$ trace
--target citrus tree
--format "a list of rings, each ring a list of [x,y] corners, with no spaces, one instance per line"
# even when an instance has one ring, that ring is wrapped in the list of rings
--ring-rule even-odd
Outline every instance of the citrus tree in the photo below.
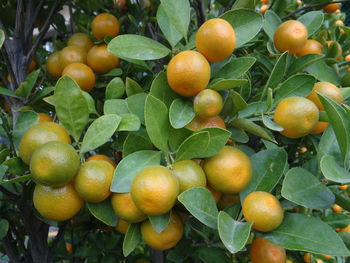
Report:
[[[350,96],[350,28],[344,26],[345,15],[339,8],[350,1],[240,0],[163,0],[159,1],[93,0],[82,1],[7,0],[0,2],[0,75],[1,79],[0,176],[0,250],[2,258],[11,262],[237,262],[268,263],[291,262],[347,262],[350,252],[350,203],[348,185],[350,181],[350,109],[347,101]]]

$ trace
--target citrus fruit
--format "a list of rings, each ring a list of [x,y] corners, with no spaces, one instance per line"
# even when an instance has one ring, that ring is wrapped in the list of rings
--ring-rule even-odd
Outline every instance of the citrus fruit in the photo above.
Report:
[[[4,110],[10,113],[11,111],[12,110],[10,105],[5,101],[3,104],[3,106]]]
[[[89,35],[88,35],[84,33],[74,33],[69,39],[67,43],[67,46],[75,46],[84,50],[87,52],[93,47],[93,43]]]
[[[168,82],[170,86],[174,91],[182,96],[187,97],[191,97],[197,94],[206,87],[209,81],[210,77],[210,66],[205,57],[201,53],[194,51],[182,51],[171,59],[168,65],[167,72],[167,76]]]
[[[61,186],[71,181],[78,171],[80,166],[80,160],[77,153],[73,147],[65,142],[57,141],[48,142],[36,149],[32,156],[30,163],[30,168],[33,178],[37,183],[48,186]]]
[[[218,203],[218,208],[221,210],[223,210],[228,207],[232,205],[240,202],[239,195],[235,194],[225,194],[223,195],[222,195]]]
[[[114,211],[118,216],[120,218],[128,222],[133,223],[140,222],[146,219],[148,217],[138,209],[133,201],[130,193],[113,193],[111,199],[111,203]]]
[[[35,150],[42,145],[48,142],[53,141],[61,141],[70,144],[71,142],[69,135],[63,127],[53,122],[43,122],[34,125],[25,132],[20,142],[19,147],[19,155],[24,162],[29,165],[31,157]]]
[[[127,5],[126,7],[126,0],[115,0],[114,3],[114,7],[120,9],[118,10],[123,11],[125,8],[126,10]]]
[[[87,160],[86,158],[86,162],[93,160],[104,160],[108,162],[112,165],[113,165],[114,169],[116,167],[116,163],[112,159],[105,155],[94,155],[90,156]]]
[[[95,82],[95,76],[91,68],[84,64],[80,63],[73,63],[68,65],[68,66],[64,68],[62,75],[66,75],[72,78],[72,79],[76,81],[76,82],[82,90],[86,91],[90,91],[94,88]]]
[[[197,130],[205,128],[214,127],[221,128],[225,129],[226,127],[224,120],[219,116],[217,116],[206,118],[202,118],[198,116],[195,116],[193,120],[185,126],[186,128],[194,131]]]
[[[344,26],[344,22],[342,20],[339,20],[335,21],[335,26]]]
[[[265,14],[266,12],[269,8],[269,6],[267,5],[262,5],[259,11],[261,14]]]
[[[285,263],[286,261],[286,252],[284,248],[276,245],[260,237],[257,237],[253,240],[252,245],[250,251],[250,255],[252,262],[253,263]]]
[[[311,254],[309,253],[305,253],[307,254],[304,254],[303,258],[304,262],[309,263],[311,262]]]
[[[214,189],[209,185],[207,185],[206,188],[210,191],[213,196],[216,203],[218,203],[222,195],[222,193],[218,191],[217,191]]]
[[[315,82],[313,89],[310,93],[307,98],[313,102],[314,102],[318,109],[323,111],[324,107],[319,98],[317,94],[318,93],[322,94],[327,96],[340,105],[343,101],[343,95],[338,87],[333,84],[329,82],[317,82],[316,84]]]
[[[221,111],[223,107],[223,101],[221,96],[217,91],[209,89],[204,89],[195,96],[193,104],[194,110],[196,114],[200,117],[205,118],[217,116]]]
[[[345,61],[350,61],[350,54],[349,54],[345,56]]]
[[[274,120],[278,125],[282,126],[284,130],[279,133],[289,138],[299,138],[304,136],[308,134],[313,130],[317,123],[319,118],[319,112],[317,107],[312,101],[307,99],[303,97],[288,97],[279,102],[276,108],[274,115]]]
[[[29,62],[28,67],[28,71],[29,73],[35,70],[37,67],[38,66],[37,63],[36,59],[33,59]]]
[[[61,67],[60,60],[60,52],[57,51],[49,55],[49,56],[46,62],[46,66],[47,70],[53,77],[58,78],[62,75],[63,68]]]
[[[328,126],[330,124],[327,122],[323,122],[319,121],[310,133],[311,134],[315,135],[318,134],[322,133]]]
[[[69,64],[76,63],[81,63],[86,64],[87,52],[83,49],[79,47],[75,46],[68,46],[64,48],[59,52],[59,61],[62,69],[64,70]]]
[[[343,211],[342,207],[336,204],[335,203],[332,207],[333,212],[338,213],[342,212]]]
[[[323,47],[318,41],[314,40],[307,40],[303,47],[300,48],[296,54],[298,56],[303,56],[309,54],[322,54],[323,48]]]
[[[118,219],[117,225],[116,226],[116,230],[121,233],[124,234],[126,234],[127,231],[130,224],[130,223],[122,219]]]
[[[249,183],[251,179],[252,175],[252,166],[250,161],[247,155],[238,149],[231,146],[224,146],[219,153],[205,160],[203,165],[203,169],[207,177],[208,184],[216,190],[221,192],[225,194],[233,194],[238,193],[246,187]]]
[[[95,203],[100,202],[106,199],[110,194],[110,187],[112,180],[114,172],[114,167],[109,163],[103,160],[93,160],[83,164],[80,168],[76,177],[74,181],[74,186],[78,194],[86,201]]]
[[[341,85],[344,87],[350,87],[350,72],[348,72],[350,71],[346,72],[344,76],[342,77],[341,81]]]
[[[145,168],[139,172],[132,182],[131,187],[131,195],[134,202],[137,207],[144,213],[148,215],[160,215],[165,213],[171,209],[174,205],[178,194],[179,194],[179,184],[177,178],[172,174],[170,170],[165,167],[157,165],[153,165]]]
[[[323,7],[323,10],[327,13],[332,13],[336,12],[336,10],[340,9],[341,5],[340,3],[332,3],[330,4],[329,4]]]
[[[263,4],[268,4],[269,2],[269,0],[261,0],[259,1]]]
[[[87,55],[87,62],[93,71],[99,74],[104,74],[117,67],[118,67],[119,63],[119,58],[114,55],[107,50],[107,46],[106,44],[102,44],[100,45],[96,45],[91,48]]]
[[[236,43],[236,39],[234,30],[230,24],[226,20],[219,18],[215,18],[208,20],[201,25],[196,34],[196,46],[199,52],[209,61],[214,62],[218,62],[223,60],[230,56],[234,50]]]
[[[269,193],[260,191],[249,193],[245,199],[242,206],[242,211],[245,218],[247,222],[253,222],[252,228],[259,231],[264,232],[272,231],[278,227],[282,223],[283,217],[283,210],[280,203],[276,197]]]
[[[294,20],[290,20],[285,22],[284,22],[279,26],[275,32],[274,37],[274,43],[276,48],[281,52],[287,51],[291,54],[295,54],[306,44],[307,38],[308,33],[306,28],[301,22]]]
[[[39,117],[38,122],[52,122],[52,118],[47,114],[43,113],[38,113]]]
[[[183,224],[181,219],[176,212],[172,211],[168,225],[162,232],[158,233],[156,231],[149,220],[146,221],[141,224],[141,234],[143,239],[151,248],[162,251],[163,250],[169,249],[175,246],[181,238],[183,234]]]
[[[338,188],[341,190],[346,190],[348,187],[348,185],[340,185]]]
[[[172,174],[175,175],[178,180],[179,184],[179,193],[181,193],[186,190],[195,187],[205,187],[206,185],[206,177],[203,170],[200,165],[199,165],[195,162],[191,160],[185,160],[174,163],[172,167]]]
[[[33,202],[36,209],[43,217],[52,220],[59,221],[63,221],[71,218],[79,212],[84,203],[82,199],[78,195],[71,184],[69,184],[59,187],[54,188],[49,186],[45,186],[38,184],[35,187],[33,195]]]
[[[350,233],[350,223],[347,227],[343,228],[342,228],[337,232],[343,232]]]
[[[106,13],[101,13],[93,19],[91,26],[93,35],[99,40],[103,40],[106,36],[114,37],[118,35],[120,30],[120,24],[117,18],[114,16],[110,14]]]

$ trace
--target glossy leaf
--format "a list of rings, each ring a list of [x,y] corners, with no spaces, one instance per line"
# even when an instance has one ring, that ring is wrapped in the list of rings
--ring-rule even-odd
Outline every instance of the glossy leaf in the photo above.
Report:
[[[162,101],[169,108],[172,102],[179,97],[170,87],[167,80],[166,74],[163,70],[155,77],[152,83],[150,90],[150,94]]]
[[[117,129],[117,131],[137,131],[140,129],[141,125],[141,124],[140,120],[138,116],[134,114],[125,114],[121,116],[121,121]]]
[[[208,127],[210,128],[205,128],[198,131],[199,133],[204,132],[208,132],[209,134],[209,142],[207,146],[203,145],[201,147],[201,152],[199,156],[197,157],[201,158],[205,158],[210,157],[216,154],[224,147],[231,135],[231,132],[226,130],[226,129],[214,127]]]
[[[158,42],[146,37],[138,35],[128,34],[123,34],[116,37],[109,42],[108,47],[108,51],[121,58],[127,58],[139,60],[153,60],[162,58],[166,56],[170,53],[170,50],[166,47]]]
[[[128,228],[128,229],[123,242],[123,253],[124,257],[126,257],[141,243],[142,239],[140,229],[140,224],[131,224]]]
[[[85,99],[88,106],[89,113],[92,114],[97,114],[96,108],[95,106],[95,102],[91,95],[87,92],[83,91],[81,91]]]
[[[196,218],[201,222],[211,228],[216,229],[217,227],[217,222],[218,212],[214,198],[210,192],[210,191],[205,188],[201,187],[195,187],[185,191],[178,196],[178,199],[192,215]]]
[[[144,113],[145,103],[147,96],[147,94],[143,93],[139,93],[127,98],[126,99],[127,105],[130,112],[131,113],[136,114],[139,118],[142,124],[145,124],[145,120]]]
[[[282,188],[282,196],[288,200],[295,203],[309,208],[316,209],[322,209],[327,208],[334,204],[335,198],[332,192],[321,182],[305,169],[297,167],[292,169],[288,171],[284,180]]]
[[[185,140],[183,142],[179,147],[176,154],[176,161],[186,160],[189,159],[194,158],[198,158],[201,156],[203,149],[207,149],[210,139],[209,134],[210,133],[205,131],[201,131],[190,136]]]
[[[270,88],[273,90],[275,90],[280,83],[281,83],[283,79],[287,68],[287,65],[288,53],[286,52],[279,57],[269,77],[264,89],[265,89],[265,93],[269,87]]]
[[[16,95],[16,93],[10,90],[6,89],[2,87],[0,87],[0,94],[3,95],[17,98],[20,96]]]
[[[135,152],[143,150],[152,150],[153,148],[153,146],[149,139],[142,136],[138,134],[130,133],[126,138],[123,145],[123,158],[132,153]]]
[[[5,40],[5,35],[4,31],[0,29],[0,48],[1,48]]]
[[[302,23],[307,27],[308,35],[309,36],[313,35],[318,29],[322,26],[324,18],[324,15],[322,11],[312,11],[303,15],[298,18],[298,21]]]
[[[350,183],[350,175],[349,171],[342,167],[336,162],[335,158],[329,155],[324,155],[326,156],[323,156],[320,162],[320,167],[322,172],[325,177],[326,178],[331,181],[340,183],[345,184]]]
[[[87,130],[82,143],[80,154],[93,150],[107,142],[113,135],[116,131],[121,121],[121,117],[117,115],[113,114],[108,114],[100,117],[94,121],[92,123]]]
[[[122,159],[115,170],[111,186],[110,188],[111,192],[126,193],[130,192],[131,183],[134,178],[142,169],[152,165],[159,165],[160,163],[161,152],[148,150],[143,150],[130,154]]]
[[[248,119],[242,118],[238,119],[236,119],[230,122],[229,125],[238,128],[242,129],[250,133],[270,141],[275,142],[275,140],[272,136],[272,135],[267,132],[267,130],[256,124],[252,121]]]
[[[168,212],[162,215],[152,216],[148,216],[150,223],[151,221],[152,226],[155,230],[158,233],[162,232],[168,225],[170,220],[171,211]]]
[[[264,125],[271,130],[276,131],[282,131],[285,129],[273,121],[272,120],[272,119],[265,115],[262,115],[262,120]]]
[[[2,239],[6,236],[9,229],[9,222],[5,219],[1,219],[0,222],[0,239]],[[1,34],[0,36],[1,38]]]
[[[307,72],[316,77],[319,81],[323,81],[330,82],[336,85],[339,85],[339,80],[338,75],[335,71],[334,69],[327,65],[325,61],[324,60],[320,60],[315,62],[314,63],[306,68],[305,69]]]
[[[239,87],[247,83],[249,81],[245,79],[218,79],[217,81],[213,81],[209,84],[209,88],[214,90],[219,91],[228,90],[234,88]]]
[[[275,32],[278,27],[282,22],[281,18],[273,11],[271,10],[267,10],[264,15],[265,20],[264,18],[263,28],[265,32],[269,37],[272,41]]]
[[[106,100],[114,99],[118,99],[122,98],[125,92],[125,86],[123,80],[119,77],[115,77],[109,82],[106,88],[105,96]]]
[[[195,113],[191,104],[181,99],[178,99],[174,100],[170,107],[169,112],[169,119],[170,123],[173,127],[177,129],[185,127],[188,123],[192,121],[192,120],[195,116]]]
[[[126,93],[128,97],[139,93],[143,93],[143,89],[142,88],[137,82],[132,79],[128,77],[126,79]]]
[[[231,79],[239,78],[249,70],[253,65],[256,61],[256,59],[252,57],[239,57],[241,58],[236,58],[231,60],[231,62],[227,63],[215,76],[216,78]]]
[[[105,224],[114,227],[116,226],[118,218],[115,213],[112,207],[111,202],[109,198],[107,198],[107,199],[101,202],[97,203],[87,203],[87,206],[91,214],[96,218]]]
[[[165,12],[164,8],[162,4],[161,3],[158,7],[157,12],[157,22],[161,30],[165,37],[171,45],[173,47],[181,40],[183,36],[179,32],[176,27],[172,24],[170,19],[166,12]]]
[[[106,100],[103,107],[104,114],[114,114],[121,115],[128,114],[129,112],[127,101],[123,99],[109,99],[111,100]]]
[[[21,139],[24,133],[31,127],[35,124],[36,124],[39,118],[38,114],[33,111],[26,111],[20,113],[12,133],[14,144],[17,149],[18,147]]]
[[[33,89],[36,83],[40,73],[40,70],[35,70],[27,75],[24,82],[22,82],[15,92],[16,95],[23,97],[28,98],[32,92]]]
[[[323,221],[334,228],[343,228],[347,227],[350,223],[350,218],[348,215],[341,213],[332,213],[322,218]]]
[[[232,8],[233,9],[246,8],[255,9],[255,4],[256,6],[255,0],[236,0],[233,5]]]
[[[289,67],[288,76],[293,75],[300,72],[305,69],[305,68],[322,59],[325,56],[322,54],[309,54],[305,55],[296,59]]]

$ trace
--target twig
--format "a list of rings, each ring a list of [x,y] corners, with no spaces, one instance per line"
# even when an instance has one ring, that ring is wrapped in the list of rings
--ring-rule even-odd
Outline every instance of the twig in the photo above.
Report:
[[[197,1],[198,9],[197,7],[198,12],[197,14],[199,19],[198,20],[199,24],[197,25],[199,26],[205,22],[206,20],[206,12],[204,2],[203,0],[197,0],[196,3]]]
[[[12,262],[21,262],[21,258],[18,254],[18,252],[15,245],[15,242],[11,235],[12,235],[11,231],[9,231],[3,240],[3,244],[5,248],[6,254],[9,258],[11,263]]]
[[[0,191],[7,195],[11,200],[16,201],[19,197],[20,196],[16,194],[11,192],[2,186],[0,184]]]
[[[65,221],[61,227],[59,229],[58,233],[52,243],[49,249],[49,262],[51,262],[54,255],[54,252],[59,242],[64,236],[66,228],[67,222],[69,221]]]
[[[25,39],[29,39],[29,36],[32,36],[32,34],[34,27],[35,22],[38,17],[39,14],[45,2],[45,0],[41,0],[38,5],[32,17],[30,17],[30,21],[26,26],[25,35]]]
[[[70,20],[71,34],[74,34],[75,32],[75,27],[74,18],[72,10],[72,0],[69,0],[68,5],[69,10]]]
[[[350,2],[350,0],[346,0],[344,1],[333,1],[321,3],[305,5],[305,6],[290,13],[282,18],[283,19],[289,18],[290,17],[296,14],[305,10],[313,8],[326,6],[326,5],[334,3],[343,3]]]
[[[23,4],[23,0],[18,0],[17,5],[16,13],[15,26],[15,30],[14,37],[19,38],[20,38],[21,35],[23,31],[22,30],[22,16]]]

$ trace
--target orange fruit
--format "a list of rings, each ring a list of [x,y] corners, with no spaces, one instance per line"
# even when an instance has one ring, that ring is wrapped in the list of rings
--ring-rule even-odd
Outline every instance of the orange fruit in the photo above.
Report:
[[[321,122],[319,121],[310,133],[311,134],[315,135],[318,134],[322,133],[328,126],[330,124],[327,122]]]
[[[284,248],[276,245],[260,237],[257,237],[253,240],[252,245],[250,251],[250,255],[252,263],[285,263],[286,261],[286,252]]]
[[[345,56],[345,60],[348,61],[350,61],[350,54],[349,54]]]
[[[47,114],[43,113],[38,113],[39,117],[38,122],[52,122],[52,118]]]
[[[336,12],[336,10],[340,9],[341,5],[340,3],[331,3],[333,4],[329,4],[323,7],[323,10],[327,13],[332,13]]]
[[[337,20],[335,23],[336,26],[344,26],[344,22],[341,20]]]
[[[93,71],[99,74],[104,74],[117,67],[118,67],[119,63],[119,58],[114,55],[108,51],[107,50],[107,46],[106,44],[102,44],[100,45],[96,45],[91,48],[87,55],[87,62]]]
[[[298,56],[303,56],[309,54],[322,54],[323,51],[323,47],[318,41],[314,40],[307,40],[303,47],[299,49],[299,51],[295,54]]]
[[[179,184],[177,178],[172,174],[170,170],[165,167],[158,165],[153,165],[145,168],[139,172],[132,182],[131,187],[131,195],[134,202],[137,207],[144,213],[148,215],[160,215],[165,213],[171,209],[174,205],[178,194],[179,194]]]
[[[93,160],[104,160],[110,163],[114,168],[116,167],[116,163],[112,159],[105,155],[94,155],[90,156],[87,160],[86,158],[86,162]]]
[[[94,88],[95,82],[95,76],[91,68],[84,64],[80,63],[73,63],[64,68],[62,75],[66,75],[70,77],[74,80],[76,81],[76,82],[82,90],[86,91],[90,91]]]
[[[279,133],[289,138],[299,138],[304,136],[308,134],[313,130],[317,123],[319,118],[319,112],[317,107],[312,101],[307,99],[303,97],[288,97],[279,102],[276,108],[274,115],[274,121],[285,129]]]
[[[72,244],[68,243],[66,243],[66,250],[68,254],[72,254],[73,252],[73,248]]]
[[[279,26],[275,32],[274,37],[274,43],[276,48],[281,52],[287,51],[291,54],[295,54],[306,44],[307,38],[308,33],[306,28],[301,22],[294,20],[290,20],[283,23]]]
[[[103,160],[93,160],[82,164],[75,178],[74,182],[74,186],[76,190],[80,197],[86,201],[94,203],[100,202],[104,200],[111,194],[110,189],[114,172],[114,167],[109,163]]]
[[[187,97],[191,97],[197,94],[206,87],[209,81],[210,77],[210,66],[205,57],[201,53],[194,51],[187,50],[189,51],[183,51],[178,54],[171,59],[168,65],[167,70],[167,76],[168,82],[170,86],[174,91],[182,96]]]
[[[75,46],[84,50],[87,52],[93,47],[93,43],[89,35],[88,35],[84,33],[74,33],[69,39],[67,43],[67,46]]]
[[[304,3],[300,0],[297,0],[297,4],[300,6]]]
[[[340,205],[335,204],[332,206],[332,210],[336,213],[339,213],[343,211],[342,207],[338,206]]]
[[[59,60],[61,67],[63,70],[69,65],[73,63],[81,63],[86,64],[87,52],[83,49],[79,47],[75,46],[68,46],[64,48],[59,52]]]
[[[194,110],[196,114],[200,117],[205,118],[217,116],[221,111],[223,107],[223,101],[221,96],[217,91],[209,89],[204,89],[195,96],[193,104]]]
[[[269,193],[260,191],[256,191],[249,194],[245,199],[242,206],[242,211],[245,218],[247,222],[253,222],[252,228],[259,231],[264,232],[272,231],[278,227],[282,222],[284,214],[283,213],[283,209],[280,203],[276,197]]]
[[[141,234],[143,239],[151,248],[162,251],[163,250],[169,249],[175,246],[181,238],[183,234],[183,224],[181,219],[176,212],[172,211],[168,226],[161,232],[157,233],[152,226],[149,220],[146,221],[141,224]]]
[[[265,14],[265,13],[269,8],[269,6],[267,5],[262,5],[259,11],[261,14]]]
[[[50,55],[49,56],[46,62],[46,66],[47,70],[53,77],[58,78],[62,75],[63,68],[62,67],[60,63],[60,52],[56,51],[58,52],[55,52]]]
[[[206,188],[210,191],[213,196],[216,203],[218,203],[222,195],[222,193],[218,191],[217,191],[214,189],[209,185],[207,185]]]
[[[216,190],[225,194],[234,194],[238,193],[246,187],[249,183],[252,177],[252,166],[250,161],[247,155],[238,149],[231,146],[224,146],[219,153],[205,160],[203,165],[203,169],[207,177],[208,184]]]
[[[185,126],[186,128],[194,131],[197,130],[205,128],[214,127],[226,129],[226,126],[224,121],[220,116],[216,116],[208,118],[202,118],[198,116],[195,116],[193,120]]]
[[[83,201],[76,192],[72,184],[68,184],[61,187],[57,187],[55,188],[38,184],[35,187],[33,195],[33,202],[36,209],[44,218],[51,220],[60,221],[64,221],[71,218],[77,214],[83,205],[84,203]]]
[[[191,160],[185,160],[174,163],[172,166],[172,170],[171,171],[173,175],[175,175],[178,180],[179,184],[179,193],[181,193],[191,188],[196,187],[205,187],[206,185],[206,177],[203,170],[200,165],[199,165],[195,162]]]
[[[126,234],[127,231],[130,224],[130,223],[122,219],[118,219],[118,221],[116,227],[115,227],[117,231],[123,234]]]
[[[5,101],[3,105],[4,110],[10,113],[12,110],[10,105]]]
[[[28,71],[29,73],[35,70],[37,67],[38,66],[37,63],[36,59],[33,59],[29,62],[28,67]]]
[[[269,2],[269,0],[261,0],[259,1],[263,4],[268,4]]]
[[[223,210],[231,205],[241,202],[240,201],[239,195],[235,194],[223,194],[218,203],[218,208],[221,210]]]
[[[308,151],[307,147],[301,147],[300,149],[300,153],[304,153]]]
[[[324,107],[319,98],[316,92],[321,93],[319,94],[325,95],[332,99],[334,101],[339,104],[343,104],[343,95],[339,88],[333,84],[329,82],[318,82],[314,85],[313,89],[307,97],[307,98],[313,102],[314,102],[318,109],[323,111]]]
[[[346,190],[348,187],[348,185],[342,185],[338,187],[340,190]]]
[[[147,218],[147,216],[138,209],[132,199],[130,193],[113,193],[111,199],[111,203],[114,211],[118,216],[120,218],[128,222],[133,223],[141,222]]]
[[[61,186],[71,181],[78,171],[80,166],[80,160],[77,153],[73,147],[65,142],[59,141],[51,141],[43,145],[36,149],[32,156],[30,163],[30,168],[33,178],[37,183],[48,186]]]
[[[106,36],[114,37],[118,35],[120,30],[120,24],[117,18],[114,16],[110,14],[106,13],[101,13],[94,18],[91,25],[92,32],[95,37],[99,40],[103,40]]]
[[[311,262],[311,254],[309,253],[305,253],[307,254],[304,254],[303,258],[304,262],[309,263]]]
[[[229,22],[223,19],[219,18],[214,18],[207,21],[201,25],[196,34],[196,46],[198,50],[208,61],[213,62],[218,62],[223,60],[230,56],[233,52],[236,45],[236,39],[234,30]]]
[[[114,7],[119,9],[121,11],[125,9],[126,7],[126,0],[115,0],[114,3]]]
[[[69,135],[63,127],[53,122],[43,122],[34,125],[26,131],[21,139],[19,146],[19,155],[24,162],[29,165],[32,155],[37,148],[46,143],[52,141],[61,141],[70,144],[71,142]]]
[[[343,232],[350,233],[350,223],[347,227],[339,229],[338,233],[339,232]]]

